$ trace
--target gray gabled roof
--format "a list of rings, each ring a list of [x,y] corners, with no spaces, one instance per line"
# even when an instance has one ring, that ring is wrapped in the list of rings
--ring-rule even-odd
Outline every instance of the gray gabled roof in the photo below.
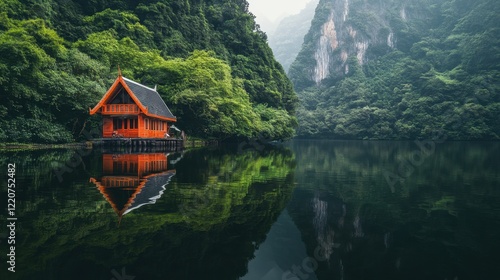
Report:
[[[156,90],[148,87],[124,77],[122,78],[133,93],[139,100],[142,104],[148,108],[148,113],[164,117],[171,118],[176,118],[171,112],[159,94]]]

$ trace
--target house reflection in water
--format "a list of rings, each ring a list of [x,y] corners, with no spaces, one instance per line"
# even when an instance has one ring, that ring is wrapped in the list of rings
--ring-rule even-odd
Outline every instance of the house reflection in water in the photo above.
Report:
[[[121,220],[122,216],[138,208],[147,204],[154,204],[162,195],[172,176],[175,176],[175,170],[167,170],[167,159],[168,155],[164,153],[153,153],[149,154],[103,154],[102,178],[91,178],[90,181],[95,184],[104,197],[110,204]]]

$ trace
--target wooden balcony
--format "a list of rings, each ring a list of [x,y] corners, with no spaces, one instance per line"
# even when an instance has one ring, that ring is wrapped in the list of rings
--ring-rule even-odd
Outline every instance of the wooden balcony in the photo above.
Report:
[[[137,105],[133,104],[108,104],[103,106],[102,107],[102,114],[111,115],[136,115],[140,113],[140,110]]]

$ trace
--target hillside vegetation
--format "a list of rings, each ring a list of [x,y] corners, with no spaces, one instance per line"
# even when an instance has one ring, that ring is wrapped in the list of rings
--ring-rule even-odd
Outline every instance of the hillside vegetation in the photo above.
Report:
[[[0,6],[0,94],[3,100],[0,106],[0,142],[67,142],[84,139],[82,132],[99,124],[99,118],[88,117],[88,109],[97,103],[116,77],[118,64],[125,76],[149,86],[158,85],[158,91],[178,119],[178,126],[190,135],[206,138],[230,139],[258,137],[273,139],[290,138],[296,128],[295,109],[297,98],[280,64],[276,62],[268,45],[266,35],[259,30],[245,0],[161,0],[151,1],[83,0],[79,1],[65,0],[1,0]]]
[[[402,139],[429,138],[439,131],[450,139],[500,139],[500,2],[495,0],[423,0],[401,1],[389,0],[367,1],[362,0],[336,1],[322,1],[319,4],[309,32],[305,38],[303,48],[290,68],[289,75],[299,95],[301,105],[298,111],[299,127],[298,136],[355,139]],[[320,48],[322,38],[332,38],[338,40],[336,48],[325,51]],[[336,37],[325,33],[330,15],[335,23]],[[320,67],[319,57],[328,65],[315,72]]]

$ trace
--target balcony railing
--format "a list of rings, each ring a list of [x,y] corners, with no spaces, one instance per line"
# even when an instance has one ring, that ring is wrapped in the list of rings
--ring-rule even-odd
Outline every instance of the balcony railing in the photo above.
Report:
[[[137,105],[133,104],[107,104],[102,107],[102,113],[105,114],[137,114],[139,113],[139,109]]]

